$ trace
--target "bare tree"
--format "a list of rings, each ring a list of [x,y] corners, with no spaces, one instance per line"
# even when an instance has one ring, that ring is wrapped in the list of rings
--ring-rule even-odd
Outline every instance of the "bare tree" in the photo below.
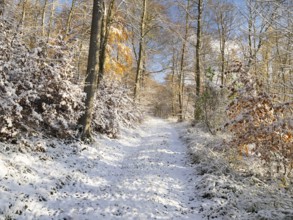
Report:
[[[85,81],[84,91],[86,94],[85,106],[86,108],[85,112],[80,119],[79,123],[82,128],[82,136],[81,136],[83,140],[89,139],[91,136],[91,123],[94,105],[95,95],[97,87],[97,74],[96,69],[97,59],[99,55],[99,48],[98,43],[100,27],[101,15],[102,7],[102,0],[94,0],[93,5],[92,20],[90,40],[88,60],[86,80]]]
[[[196,55],[195,70],[196,92],[196,99],[200,97],[201,83],[201,77],[200,58],[201,43],[202,27],[202,23],[203,5],[203,1],[205,0],[198,0],[197,7],[197,23],[196,42]],[[199,116],[197,111],[198,110],[195,110],[199,108],[195,107],[194,118],[197,120]],[[196,100],[195,101],[195,105],[197,105]]]
[[[22,5],[22,11],[20,23],[23,29],[24,25],[25,27],[24,21],[25,23],[26,14],[26,10],[27,0],[23,0]]]
[[[102,10],[105,12],[102,19],[101,31],[100,38],[100,45],[99,64],[98,81],[98,85],[102,80],[104,75],[105,64],[106,54],[106,49],[108,42],[109,35],[110,33],[110,29],[112,24],[113,12],[115,0],[111,0],[108,7],[108,10]]]
[[[203,0],[198,0],[197,9],[197,23],[196,42],[196,62],[195,66],[196,78],[196,95],[199,96],[200,94],[201,81],[200,62],[200,56],[201,42],[202,28],[201,24],[202,22],[203,4]]]
[[[141,12],[140,28],[140,32],[139,45],[137,63],[137,67],[136,74],[134,92],[134,99],[137,100],[140,87],[140,83],[142,71],[143,60],[143,56],[145,48],[144,42],[145,32],[146,13],[147,9],[147,0],[143,0],[142,13]]]
[[[227,42],[229,39],[231,35],[233,29],[236,22],[235,19],[237,16],[235,12],[235,6],[231,3],[226,0],[211,0],[209,3],[209,7],[211,14],[213,22],[216,26],[216,32],[218,36],[220,48],[220,59],[221,85],[224,85],[224,75],[226,70],[227,62],[226,54],[227,46]]]
[[[46,12],[47,7],[48,3],[48,0],[45,0],[42,12],[42,36],[45,36],[45,26]]]
[[[65,36],[69,36],[68,35],[70,31],[72,19],[73,13],[75,6],[76,0],[72,0],[71,4],[71,8],[70,8],[66,24]]]
[[[184,35],[182,40],[181,55],[180,61],[179,80],[179,90],[178,94],[179,108],[179,121],[183,121],[184,118],[183,118],[184,94],[184,88],[185,72],[184,67],[186,48],[188,38],[189,30],[190,24],[189,26],[190,14],[189,10],[190,8],[190,0],[188,0],[186,5],[185,12],[185,20]]]
[[[55,0],[52,0],[51,5],[50,14],[48,26],[47,38],[47,42],[49,42],[51,35],[52,30],[51,32],[54,17],[55,7]]]
[[[262,46],[266,36],[267,31],[268,31],[276,17],[276,12],[277,6],[275,6],[270,3],[265,5],[261,5],[260,1],[252,0],[247,0],[247,4],[248,14],[244,14],[247,20],[248,26],[248,32],[247,36],[248,40],[248,67],[254,66],[255,68],[257,61],[257,56],[259,51]]]

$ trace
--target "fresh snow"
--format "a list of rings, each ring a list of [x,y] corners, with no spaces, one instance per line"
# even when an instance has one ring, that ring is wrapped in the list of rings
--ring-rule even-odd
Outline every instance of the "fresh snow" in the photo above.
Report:
[[[231,220],[231,219],[240,220],[293,220],[293,190],[292,185],[284,186],[281,180],[274,176],[268,177],[267,173],[269,166],[264,166],[263,162],[254,156],[248,157],[244,155],[240,157],[238,152],[226,146],[224,141],[229,139],[226,133],[215,136],[211,135],[206,131],[205,127],[199,124],[191,128],[180,129],[181,137],[187,144],[194,166],[195,173],[194,186],[196,195],[199,205],[198,210],[204,219]]]
[[[196,211],[199,203],[195,196],[195,179],[194,168],[190,164],[185,144],[180,140],[175,123],[153,118],[148,118],[145,123],[135,130],[125,129],[118,139],[113,140],[103,136],[96,139],[96,143],[91,146],[79,143],[73,143],[61,144],[55,140],[40,140],[31,141],[21,146],[0,144],[0,219],[127,219],[190,219],[195,220],[202,219],[200,214]]]

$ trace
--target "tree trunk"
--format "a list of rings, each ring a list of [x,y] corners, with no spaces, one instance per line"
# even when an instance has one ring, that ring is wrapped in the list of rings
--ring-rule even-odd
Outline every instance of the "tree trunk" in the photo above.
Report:
[[[253,32],[252,34],[253,22],[252,11],[251,6],[252,8],[251,4],[249,8],[249,12],[248,29],[248,38],[249,50],[249,54],[248,67],[250,67],[252,63],[253,57],[253,47],[252,43],[253,39]]]
[[[42,35],[44,38],[45,34],[45,24],[46,14],[46,10],[48,2],[48,0],[45,0],[43,9],[42,14]]]
[[[175,87],[176,89],[175,84],[175,61],[176,63],[175,54],[175,49],[173,49],[172,67],[171,83],[172,95],[172,115],[174,118],[175,114]]]
[[[85,82],[84,91],[86,95],[85,105],[86,109],[84,114],[81,118],[79,122],[82,128],[82,132],[81,137],[83,140],[90,139],[91,135],[91,123],[94,105],[95,95],[96,90],[97,86],[97,77],[96,70],[97,58],[99,53],[98,40],[98,35],[100,30],[101,10],[101,4],[102,6],[101,0],[94,0],[93,5],[93,11],[91,29],[90,41],[89,50],[87,70],[87,74]]]
[[[179,91],[178,96],[179,100],[179,121],[183,121],[183,115],[184,89],[184,81],[185,77],[184,68],[185,56],[187,37],[188,39],[189,23],[189,12],[190,0],[188,0],[186,8],[185,27],[185,34],[183,40],[181,52],[180,68],[179,79]]]
[[[196,77],[195,82],[196,80],[196,95],[195,106],[194,119],[197,120],[199,119],[200,115],[199,111],[197,110],[200,108],[197,103],[196,104],[198,98],[200,97],[201,81],[200,62],[200,58],[201,40],[201,32],[202,26],[201,28],[201,23],[203,8],[203,0],[198,0],[198,4],[197,9],[198,12],[197,17],[197,32],[196,37],[197,35],[196,46],[196,62],[195,67]]]
[[[224,86],[224,82],[225,68],[225,53],[226,45],[226,41],[225,30],[226,32],[224,25],[224,20],[222,12],[220,12],[220,34],[219,32],[220,38],[220,45],[221,61],[221,85]],[[227,32],[226,34],[228,34]]]
[[[195,68],[196,74],[196,95],[199,96],[200,96],[201,79],[200,64],[200,58],[201,40],[201,22],[202,16],[203,0],[199,0],[198,2],[198,6],[197,25],[197,32],[196,37],[197,35],[196,46],[196,70]]]
[[[111,0],[106,14],[106,18],[103,18],[101,33],[100,38],[100,49],[99,64],[98,83],[98,84],[102,81],[104,74],[105,65],[106,53],[106,49],[108,42],[109,35],[111,26],[112,19],[112,15],[114,7],[115,0]]]
[[[65,37],[67,38],[69,34],[71,25],[72,18],[73,12],[75,5],[76,0],[72,0],[71,6],[67,20],[66,25]]]
[[[140,80],[140,85],[141,89],[144,89],[145,87],[145,81],[147,76],[145,75],[147,75],[146,70],[146,52],[144,48],[143,52],[142,58],[143,56],[142,63],[142,68]],[[145,49],[145,46],[143,46],[144,47]]]
[[[134,94],[134,100],[136,101],[138,97],[138,94],[140,89],[140,85],[142,69],[143,62],[144,46],[145,25],[146,14],[147,6],[147,0],[143,0],[143,10],[141,16],[140,27],[140,31],[139,48],[137,64],[136,77],[135,81]]]
[[[26,6],[27,0],[23,0],[22,9],[22,14],[20,24],[23,30],[24,24],[24,23],[26,15]]]
[[[49,42],[51,35],[51,30],[54,16],[55,4],[55,0],[52,0],[51,12],[50,15],[49,22],[48,31],[47,38],[47,42]]]

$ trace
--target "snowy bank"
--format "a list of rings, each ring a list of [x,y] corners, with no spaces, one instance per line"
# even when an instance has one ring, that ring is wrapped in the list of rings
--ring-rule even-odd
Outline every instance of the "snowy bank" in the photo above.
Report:
[[[211,135],[199,126],[186,129],[182,134],[182,138],[187,142],[189,150],[198,177],[194,180],[196,195],[202,204],[196,208],[204,215],[205,219],[236,219],[257,220],[261,219],[266,220],[286,220],[293,219],[293,195],[292,188],[287,188],[283,186],[275,179],[268,180],[264,178],[266,170],[259,160],[253,160],[244,156],[240,157],[237,152],[234,152],[230,149],[225,149],[225,144],[223,144],[224,137]]]

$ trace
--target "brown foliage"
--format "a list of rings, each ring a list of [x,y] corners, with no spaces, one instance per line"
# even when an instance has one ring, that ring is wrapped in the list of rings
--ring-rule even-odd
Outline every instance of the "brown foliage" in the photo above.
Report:
[[[281,103],[274,97],[261,90],[256,78],[252,76],[249,72],[244,70],[241,63],[235,63],[232,67],[230,73],[236,74],[236,80],[231,84],[229,88],[231,92],[230,97],[232,100],[228,106],[226,112],[230,121],[224,126],[233,133],[233,138],[230,144],[231,147],[238,148],[241,153],[249,144],[253,146],[252,152],[266,162],[274,162],[283,169],[284,175],[289,175],[292,170],[293,154],[293,121],[291,112],[293,105],[293,103]],[[248,154],[248,150],[244,151]]]

